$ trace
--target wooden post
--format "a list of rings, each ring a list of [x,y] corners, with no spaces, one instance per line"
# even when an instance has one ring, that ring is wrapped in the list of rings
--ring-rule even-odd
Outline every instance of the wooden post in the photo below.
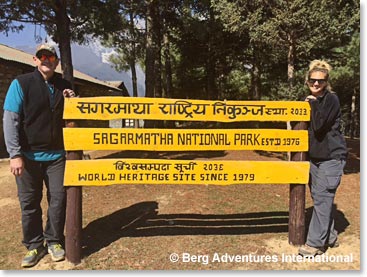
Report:
[[[66,222],[65,226],[66,232],[65,243],[66,259],[70,262],[74,264],[79,264],[81,261],[82,252],[81,254],[82,220],[82,187],[78,186],[72,187],[66,187]],[[82,159],[82,151],[72,151],[68,152],[67,151],[66,160],[78,160]],[[69,122],[66,127],[76,127],[75,122]]]
[[[295,245],[303,245],[305,242],[305,194],[306,184],[290,184],[290,193],[289,210],[288,239],[290,244]],[[292,152],[290,157],[291,161],[307,161],[307,152]],[[299,122],[291,129],[296,130],[307,130],[308,126],[307,122]]]

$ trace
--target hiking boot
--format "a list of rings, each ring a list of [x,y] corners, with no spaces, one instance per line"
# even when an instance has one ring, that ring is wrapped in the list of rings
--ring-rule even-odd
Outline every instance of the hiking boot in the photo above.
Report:
[[[52,260],[56,262],[61,261],[65,259],[65,251],[62,246],[61,244],[50,244],[52,245],[48,245],[48,253],[52,255],[51,256]]]
[[[332,243],[327,244],[327,247],[332,248],[336,248],[340,246],[340,245],[338,241],[339,240],[336,240]]]
[[[306,256],[312,256],[321,255],[325,252],[323,248],[313,247],[310,246],[306,244],[299,248],[299,255]]]
[[[31,267],[37,264],[42,257],[46,255],[46,248],[43,246],[42,246],[35,249],[29,250],[26,254],[22,261],[21,266],[24,267]]]

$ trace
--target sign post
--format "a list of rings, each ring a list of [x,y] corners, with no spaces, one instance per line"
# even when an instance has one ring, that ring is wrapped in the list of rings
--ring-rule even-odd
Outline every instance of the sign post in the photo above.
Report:
[[[289,216],[288,235],[289,243],[293,245],[303,245],[305,242],[305,193],[306,185],[297,183],[299,184],[290,184]],[[307,152],[291,152],[291,161],[307,161]],[[299,122],[291,129],[296,130],[307,130],[308,126],[307,122]]]
[[[70,262],[74,264],[79,264],[81,261],[81,255],[82,222],[82,186],[70,186],[65,188],[66,190],[66,216],[65,229],[66,235],[65,239],[66,259]],[[66,157],[67,160],[82,160],[82,151],[68,151]],[[68,122],[66,127],[77,127],[75,122]]]

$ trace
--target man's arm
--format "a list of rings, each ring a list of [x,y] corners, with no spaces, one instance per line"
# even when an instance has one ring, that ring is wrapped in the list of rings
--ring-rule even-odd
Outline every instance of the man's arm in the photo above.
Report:
[[[20,115],[22,107],[23,101],[23,92],[17,80],[14,80],[11,84],[9,88],[5,99],[4,106],[3,124],[5,144],[10,157],[10,169],[13,174],[17,176],[21,175],[24,169],[24,165],[19,138],[20,120]]]
[[[19,142],[19,114],[5,110],[3,119],[4,133],[5,142],[8,152],[10,156],[10,172],[16,176],[20,176],[22,174],[24,167],[24,162],[21,153],[21,148]]]
[[[20,117],[18,113],[12,112],[4,109],[3,124],[4,132],[4,136],[6,147],[10,157],[11,158],[18,156],[21,156],[21,149],[19,141],[19,125]]]

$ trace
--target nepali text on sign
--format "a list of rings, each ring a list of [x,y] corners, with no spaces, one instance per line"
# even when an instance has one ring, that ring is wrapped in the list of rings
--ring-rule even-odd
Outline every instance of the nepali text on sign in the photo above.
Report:
[[[204,121],[234,122],[235,121],[309,121],[310,117],[310,108],[308,103],[303,101],[220,101],[198,100],[188,100],[157,98],[119,97],[91,97],[89,98],[69,98],[65,99],[64,119],[83,119],[100,120],[123,119],[123,118],[136,119],[167,120]]]

